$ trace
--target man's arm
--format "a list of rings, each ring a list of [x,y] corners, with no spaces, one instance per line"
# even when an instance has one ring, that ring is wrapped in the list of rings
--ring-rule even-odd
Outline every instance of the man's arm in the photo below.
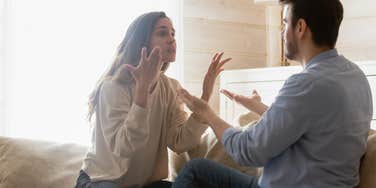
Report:
[[[181,92],[182,98],[189,108],[203,117],[207,119],[217,138],[221,140],[230,156],[240,164],[252,166],[262,166],[270,159],[278,155],[295,142],[307,131],[309,124],[312,106],[311,102],[314,88],[311,83],[307,83],[299,78],[293,77],[287,81],[281,90],[276,100],[273,104],[264,114],[256,125],[243,132],[233,128],[215,114],[205,102],[191,95],[185,91]],[[320,106],[316,101],[315,105]],[[319,109],[313,109],[316,111]]]

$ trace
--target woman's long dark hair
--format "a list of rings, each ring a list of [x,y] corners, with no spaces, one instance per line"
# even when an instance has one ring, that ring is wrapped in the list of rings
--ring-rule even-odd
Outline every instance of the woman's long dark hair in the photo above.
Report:
[[[88,106],[89,106],[88,118],[89,122],[96,109],[98,102],[98,98],[101,86],[104,81],[105,80],[112,77],[123,64],[130,64],[137,67],[140,57],[142,47],[147,47],[148,51],[150,51],[149,46],[150,39],[153,31],[154,26],[159,19],[164,18],[168,18],[164,12],[150,12],[145,14],[144,14],[135,19],[129,27],[123,40],[119,46],[117,52],[115,59],[109,68],[101,77],[98,81],[94,89],[89,96]],[[131,75],[127,70],[124,76],[125,78],[123,84],[129,84],[133,81]]]

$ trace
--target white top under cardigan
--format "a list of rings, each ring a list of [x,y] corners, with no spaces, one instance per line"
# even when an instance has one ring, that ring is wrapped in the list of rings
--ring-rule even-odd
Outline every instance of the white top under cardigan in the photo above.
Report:
[[[113,180],[126,187],[140,187],[153,181],[164,179],[168,177],[168,162],[167,147],[176,152],[179,153],[189,150],[198,144],[201,136],[208,126],[200,123],[193,118],[188,116],[184,110],[182,101],[178,99],[177,90],[181,87],[178,82],[162,74],[149,98],[149,107],[143,108],[131,102],[132,95],[127,87],[114,81],[108,80],[104,81],[99,96],[99,102],[96,111],[91,141],[91,145],[84,160],[82,169],[89,175],[92,181],[109,180]]]

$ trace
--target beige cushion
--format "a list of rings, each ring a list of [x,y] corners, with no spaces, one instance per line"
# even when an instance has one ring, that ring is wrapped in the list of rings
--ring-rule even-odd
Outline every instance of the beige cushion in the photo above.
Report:
[[[44,188],[59,188],[74,187],[77,176],[81,167],[83,157],[87,149],[85,147],[72,144],[61,144],[31,140],[0,137],[0,188],[23,188],[27,187]]]
[[[371,129],[369,132],[369,135],[367,136],[371,136],[375,134],[376,134],[376,131]]]
[[[376,188],[376,135],[374,134],[370,136],[369,136],[367,144],[367,150],[365,155],[362,161],[360,169],[360,183],[358,188]]]

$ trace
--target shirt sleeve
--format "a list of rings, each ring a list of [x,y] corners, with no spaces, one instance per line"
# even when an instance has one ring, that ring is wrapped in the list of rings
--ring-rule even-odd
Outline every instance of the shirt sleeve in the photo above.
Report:
[[[98,116],[104,136],[105,143],[112,153],[114,153],[116,156],[129,157],[134,153],[142,149],[146,146],[150,132],[150,127],[148,124],[147,117],[150,110],[147,108],[143,108],[134,103],[131,103],[131,98],[129,92],[124,88],[126,87],[116,83],[107,83],[102,86],[99,98],[99,102],[97,112],[99,112]]]
[[[299,139],[310,127],[312,118],[326,111],[319,107],[324,103],[329,103],[322,97],[333,98],[329,96],[325,96],[325,91],[316,85],[314,80],[307,75],[303,74],[298,74],[292,76],[287,80],[277,96],[275,101],[271,106],[264,114],[256,125],[251,127],[244,131],[231,128],[226,129],[222,138],[222,141],[228,154],[239,164],[251,166],[264,166],[270,160],[280,154]]]
[[[170,120],[169,120],[167,144],[170,149],[177,153],[181,153],[189,150],[198,145],[200,142],[201,135],[204,133],[208,126],[209,125],[201,123],[191,116],[188,117],[187,113],[184,109],[184,103],[178,97],[176,91],[181,87],[176,81],[176,86],[173,93],[171,100],[171,104],[169,112]]]

